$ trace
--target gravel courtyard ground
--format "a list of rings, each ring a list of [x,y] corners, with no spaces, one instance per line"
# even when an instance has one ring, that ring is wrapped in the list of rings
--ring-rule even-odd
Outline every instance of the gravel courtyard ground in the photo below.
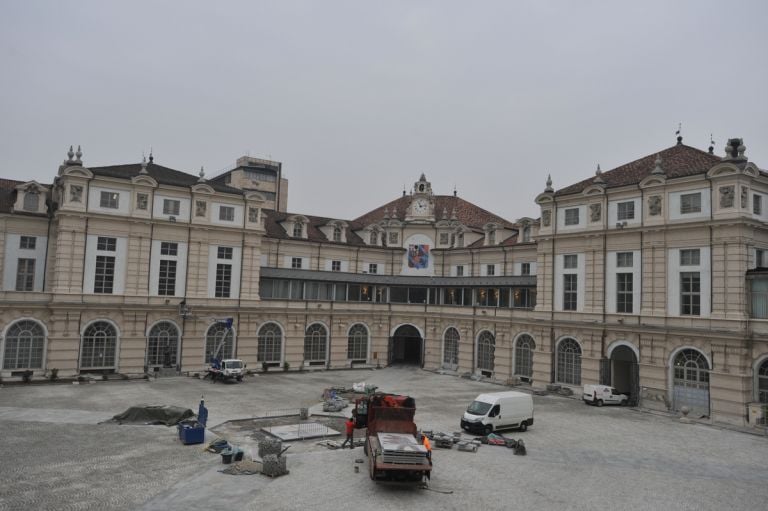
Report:
[[[510,432],[508,436],[525,439],[528,456],[513,456],[511,449],[483,445],[477,453],[435,449],[431,490],[390,487],[373,483],[364,470],[354,473],[355,459],[364,457],[362,450],[288,449],[289,475],[279,478],[222,475],[220,457],[180,443],[174,427],[97,424],[135,404],[170,404],[196,409],[201,395],[205,396],[211,426],[281,408],[294,408],[316,404],[324,388],[364,381],[378,385],[382,391],[406,393],[417,399],[417,423],[420,428],[456,432],[461,413],[478,393],[505,390],[499,386],[408,368],[390,368],[381,370],[267,374],[249,378],[241,384],[215,384],[190,378],[172,378],[146,382],[103,382],[87,385],[6,386],[0,389],[0,510],[42,509],[145,509],[149,510],[234,509],[272,510],[315,509],[343,510],[560,509],[747,510],[764,509],[768,500],[768,438],[694,424],[682,424],[674,419],[618,407],[591,408],[577,400],[553,396],[535,397],[535,424],[526,433]]]

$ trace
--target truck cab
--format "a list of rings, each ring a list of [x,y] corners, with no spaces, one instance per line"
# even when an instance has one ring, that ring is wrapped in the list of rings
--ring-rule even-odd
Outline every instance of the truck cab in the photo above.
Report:
[[[223,380],[229,380],[234,379],[240,382],[245,374],[246,363],[239,359],[224,359],[220,361],[214,360],[208,370],[214,382],[216,379]]]

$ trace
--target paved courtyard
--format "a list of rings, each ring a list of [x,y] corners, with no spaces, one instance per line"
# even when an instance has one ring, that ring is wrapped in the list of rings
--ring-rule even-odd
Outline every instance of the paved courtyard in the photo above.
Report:
[[[362,449],[336,451],[297,445],[287,452],[290,475],[279,478],[222,475],[220,457],[180,443],[174,427],[97,424],[135,404],[171,404],[195,409],[203,394],[210,411],[210,427],[230,420],[258,416],[269,410],[307,406],[318,403],[323,388],[364,381],[378,385],[384,391],[406,393],[416,398],[418,426],[427,429],[456,432],[462,411],[477,393],[504,390],[498,386],[407,368],[390,368],[381,370],[267,374],[248,378],[241,384],[215,384],[190,378],[174,378],[145,382],[102,382],[84,385],[6,386],[0,390],[0,509],[148,509],[358,510],[451,509],[639,509],[742,510],[764,509],[768,500],[768,438],[678,421],[625,408],[584,406],[579,400],[553,396],[535,397],[535,424],[526,433],[510,432],[508,436],[525,439],[528,456],[514,456],[511,449],[483,445],[477,453],[435,449],[431,490],[389,487],[371,482],[364,468],[354,473],[355,459],[364,457]]]

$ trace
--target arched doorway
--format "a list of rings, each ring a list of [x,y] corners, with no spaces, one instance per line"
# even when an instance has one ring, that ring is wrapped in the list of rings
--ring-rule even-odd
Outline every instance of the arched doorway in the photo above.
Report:
[[[672,395],[673,407],[674,411],[680,411],[683,406],[687,406],[690,410],[690,416],[696,418],[709,417],[709,377],[710,365],[703,353],[693,348],[683,348],[673,355],[672,362],[672,385],[673,391]]]
[[[629,396],[629,403],[632,407],[637,405],[640,390],[639,385],[639,367],[637,357],[635,351],[629,346],[625,344],[619,344],[609,351],[610,375],[610,385],[619,392]]]
[[[416,365],[423,366],[422,352],[423,354],[423,340],[417,328],[412,325],[406,324],[398,327],[391,338],[389,354],[389,364],[395,364]]]

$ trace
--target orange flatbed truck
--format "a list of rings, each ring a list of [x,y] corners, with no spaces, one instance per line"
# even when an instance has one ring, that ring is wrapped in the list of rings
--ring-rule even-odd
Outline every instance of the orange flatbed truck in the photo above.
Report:
[[[356,399],[356,428],[367,428],[364,450],[368,458],[369,474],[373,481],[390,481],[408,483],[419,483],[430,476],[432,469],[431,452],[417,439],[417,428],[414,421],[415,411],[415,400],[407,396],[378,393]]]

